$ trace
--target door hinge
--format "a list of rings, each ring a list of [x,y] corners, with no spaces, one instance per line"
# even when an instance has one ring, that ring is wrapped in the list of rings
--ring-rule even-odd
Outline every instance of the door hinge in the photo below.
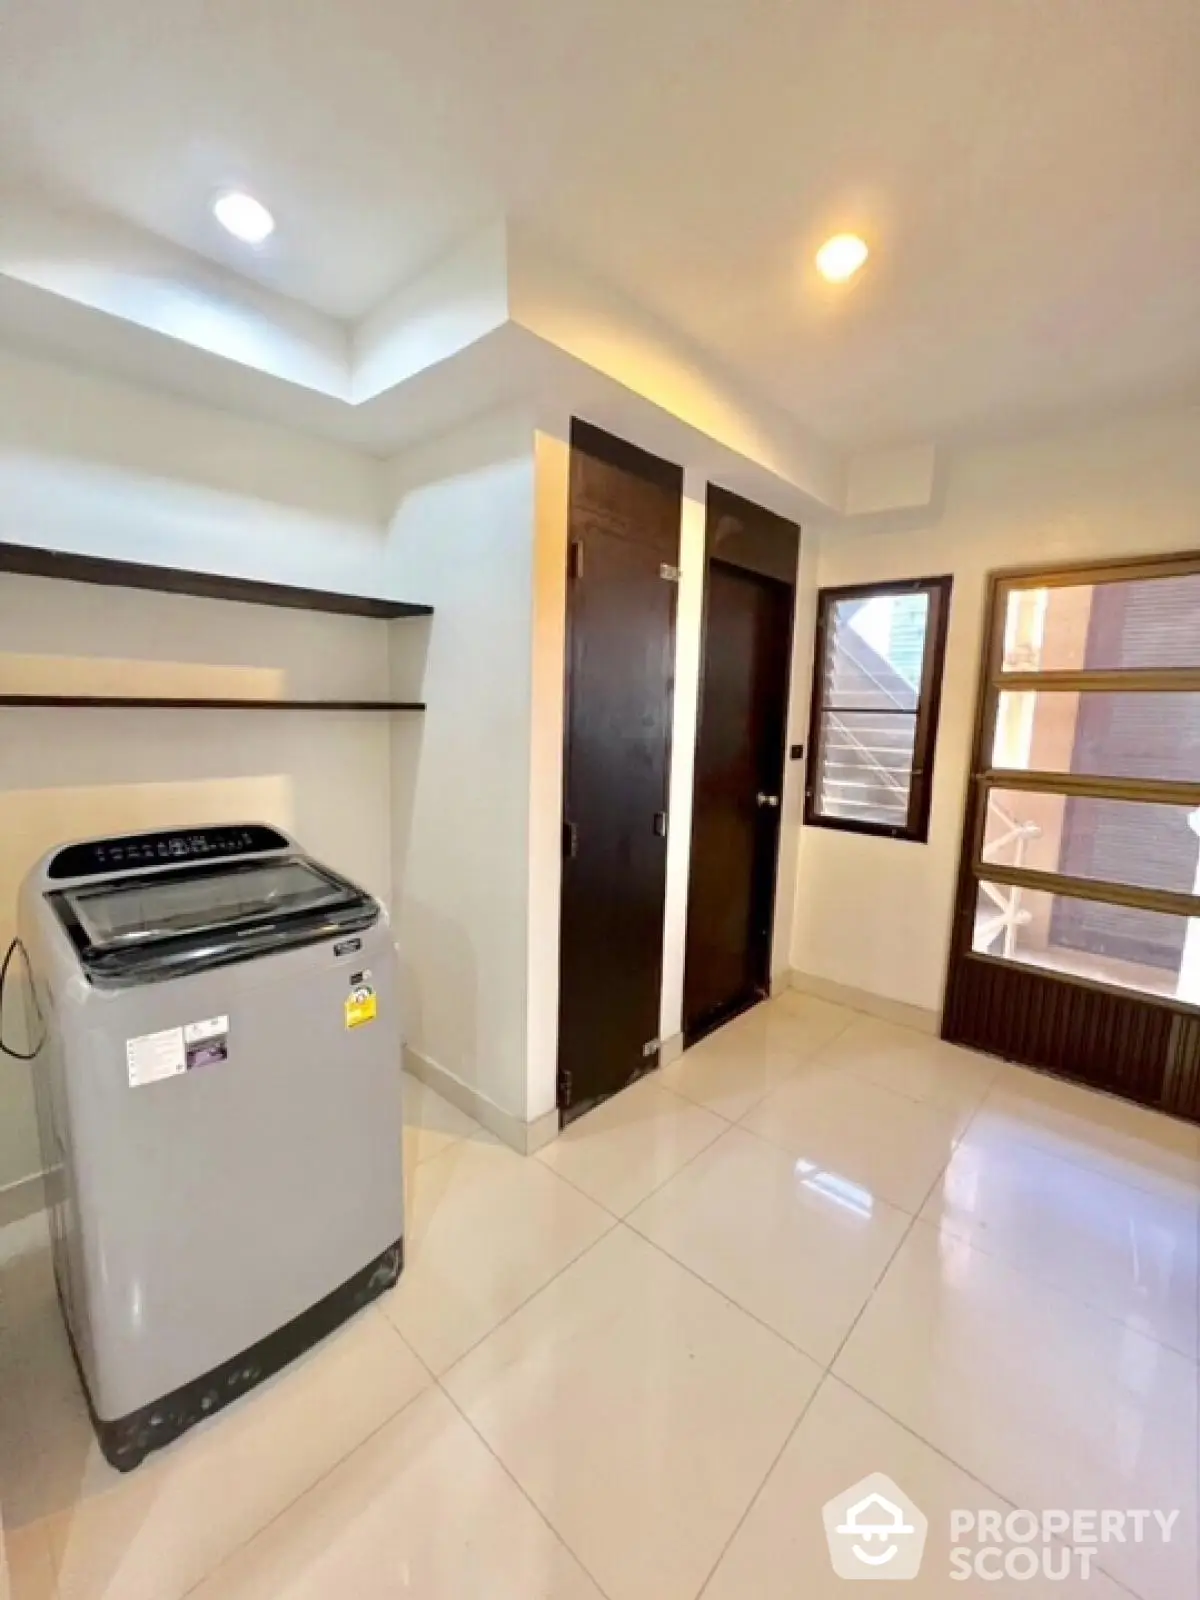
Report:
[[[557,1076],[557,1094],[559,1107],[569,1107],[572,1102],[573,1076],[569,1068],[560,1067]]]
[[[572,580],[577,580],[581,578],[583,573],[583,542],[577,539],[570,542],[568,548],[568,577]]]
[[[677,583],[680,581],[680,568],[676,565],[662,563],[659,570],[661,578],[667,581]]]
[[[657,1036],[644,1044],[642,1048],[642,1054],[644,1058],[648,1058],[654,1055],[660,1050],[661,1041]]]
[[[562,827],[562,854],[564,859],[571,859],[578,855],[578,826],[571,821],[564,821]]]
[[[658,837],[667,838],[668,826],[667,813],[663,811],[655,811],[653,818],[653,831]]]

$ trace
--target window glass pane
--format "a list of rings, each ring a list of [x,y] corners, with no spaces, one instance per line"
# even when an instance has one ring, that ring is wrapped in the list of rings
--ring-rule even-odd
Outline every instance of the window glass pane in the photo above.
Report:
[[[994,789],[988,795],[982,860],[1139,888],[1157,889],[1186,894],[1196,893],[1200,868],[1200,809],[1183,806]]]
[[[817,805],[818,815],[903,828],[907,820],[916,719],[915,713],[849,712],[827,710],[823,715],[819,746]]]
[[[1109,583],[1011,590],[1007,597],[1003,659],[1004,671],[1071,671],[1200,666],[1200,573]]]
[[[1073,693],[1054,691],[1003,691],[999,697],[992,758],[994,767],[1087,775],[1200,782],[1200,693]]]
[[[916,710],[919,698],[929,606],[928,592],[847,598],[833,602],[827,614],[827,639],[825,703],[830,708]]]
[[[972,948],[977,952],[1162,997],[1178,998],[1200,1006],[1200,920],[1095,903],[1076,898],[988,883],[979,883]]]

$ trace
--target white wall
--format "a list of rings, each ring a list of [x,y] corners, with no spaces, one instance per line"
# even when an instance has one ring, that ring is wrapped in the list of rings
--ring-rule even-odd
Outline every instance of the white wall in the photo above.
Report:
[[[941,513],[916,532],[857,534],[822,532],[815,572],[805,571],[804,613],[810,629],[817,586],[953,573],[954,581],[928,846],[803,828],[795,880],[792,966],[802,972],[925,1008],[941,1007],[974,714],[986,573],[998,568],[1200,548],[1200,411],[1190,410],[1043,440],[960,451],[948,462]]]
[[[0,354],[0,539],[368,592],[382,582],[384,544],[378,518],[378,465],[345,451],[201,408],[53,367]],[[262,817],[295,831],[307,847],[386,897],[391,891],[389,718],[376,715],[244,712],[86,711],[0,708],[0,951],[8,945],[18,882],[38,855],[63,839],[126,829]],[[388,629],[371,621],[0,575],[0,688],[10,691],[301,697],[384,695],[388,682]],[[28,1068],[0,1057],[0,1189],[38,1169]]]
[[[682,1031],[683,999],[696,740],[701,662],[706,543],[706,483],[701,474],[685,469],[681,516],[672,719],[663,954],[663,975],[659,1035],[664,1042],[674,1040]]]
[[[567,439],[538,429],[535,438],[535,488],[531,676],[531,741],[529,835],[528,1012],[528,1107],[530,1121],[554,1111],[557,1101],[559,954],[562,867],[561,832],[563,812],[566,618],[570,455]]]
[[[349,591],[377,592],[382,572],[380,465],[352,450],[119,382],[0,351],[0,540]]]
[[[387,539],[386,570],[398,570],[436,611],[436,626],[393,636],[393,683],[399,694],[424,696],[430,706],[424,718],[396,722],[393,733],[393,848],[409,1048],[520,1123],[531,1121],[528,992],[534,508],[534,431],[529,418],[508,413],[480,421],[393,463],[393,509]]]

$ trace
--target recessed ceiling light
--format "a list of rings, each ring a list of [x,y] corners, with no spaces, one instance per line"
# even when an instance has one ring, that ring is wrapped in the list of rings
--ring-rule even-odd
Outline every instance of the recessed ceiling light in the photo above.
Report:
[[[273,215],[257,200],[244,192],[232,191],[220,195],[213,204],[213,211],[218,221],[233,235],[244,242],[252,244],[262,243],[273,231],[275,226]]]
[[[869,252],[866,243],[856,235],[840,234],[828,239],[816,254],[816,264],[819,271],[828,281],[836,283],[845,282],[857,272],[867,259]]]

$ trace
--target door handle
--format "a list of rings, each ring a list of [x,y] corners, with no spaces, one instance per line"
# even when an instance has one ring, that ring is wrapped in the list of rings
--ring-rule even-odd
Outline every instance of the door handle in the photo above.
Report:
[[[756,794],[756,804],[760,807],[778,808],[780,803],[780,797],[776,795],[767,794],[761,791]]]

